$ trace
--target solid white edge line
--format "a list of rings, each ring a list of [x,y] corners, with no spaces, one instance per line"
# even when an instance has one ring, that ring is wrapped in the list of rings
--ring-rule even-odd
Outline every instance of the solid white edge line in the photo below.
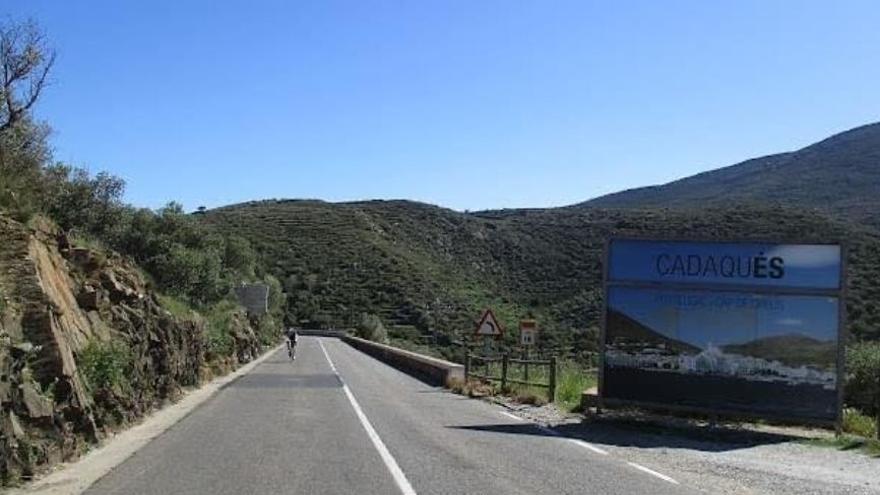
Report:
[[[525,421],[524,419],[508,412],[504,411],[499,411],[500,413],[501,414],[517,421]]]
[[[627,464],[639,470],[661,479],[668,482],[678,485],[680,483],[672,478],[661,473],[655,471],[639,464],[632,462],[627,462]]]
[[[322,342],[319,338],[318,342],[321,349],[329,365],[336,376],[342,381],[341,377],[338,372],[335,366],[325,348]]]
[[[402,470],[373,427],[350,390],[338,372],[320,338],[318,342],[324,354],[334,373],[340,381],[344,392],[347,397],[366,432],[392,476],[400,491],[405,495],[416,495],[415,491],[409,482]]]

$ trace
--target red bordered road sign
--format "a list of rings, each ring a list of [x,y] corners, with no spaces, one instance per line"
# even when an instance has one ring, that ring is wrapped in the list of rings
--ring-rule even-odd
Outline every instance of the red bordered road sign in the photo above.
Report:
[[[483,314],[475,330],[474,335],[478,336],[501,337],[503,334],[503,327],[498,322],[491,309],[487,309]]]

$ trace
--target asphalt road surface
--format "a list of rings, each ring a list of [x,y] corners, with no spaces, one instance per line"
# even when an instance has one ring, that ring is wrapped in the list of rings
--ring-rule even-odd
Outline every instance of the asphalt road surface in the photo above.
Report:
[[[509,416],[502,408],[477,400],[464,398],[425,384],[332,338],[301,337],[295,363],[281,350],[245,376],[231,384],[92,486],[88,494],[371,494],[677,494],[694,492],[650,466],[629,464],[593,446],[557,436],[552,432]]]

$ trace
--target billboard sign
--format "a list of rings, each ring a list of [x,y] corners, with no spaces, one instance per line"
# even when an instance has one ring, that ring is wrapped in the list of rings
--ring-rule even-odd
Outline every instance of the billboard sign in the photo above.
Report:
[[[841,250],[839,245],[611,240],[607,255],[606,303],[600,388],[602,400],[722,413],[833,423],[839,419],[841,362],[840,323],[843,319],[840,292],[842,284]]]
[[[269,286],[265,284],[258,284],[243,284],[235,287],[234,291],[238,300],[239,304],[243,306],[250,315],[265,315],[268,311],[268,304]]]

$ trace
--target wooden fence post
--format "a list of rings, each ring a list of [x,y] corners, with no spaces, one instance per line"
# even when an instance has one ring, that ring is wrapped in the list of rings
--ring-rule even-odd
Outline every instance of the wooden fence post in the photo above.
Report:
[[[501,385],[501,390],[504,391],[507,389],[507,375],[508,371],[509,357],[508,353],[504,353],[502,356],[502,362]]]
[[[549,388],[548,392],[549,398],[549,402],[555,402],[556,392],[557,366],[557,358],[555,355],[550,358],[549,383]]]
[[[524,352],[524,361],[523,365],[524,369],[524,381],[528,382],[529,380],[529,365],[528,361],[530,358],[528,349],[527,348]]]

